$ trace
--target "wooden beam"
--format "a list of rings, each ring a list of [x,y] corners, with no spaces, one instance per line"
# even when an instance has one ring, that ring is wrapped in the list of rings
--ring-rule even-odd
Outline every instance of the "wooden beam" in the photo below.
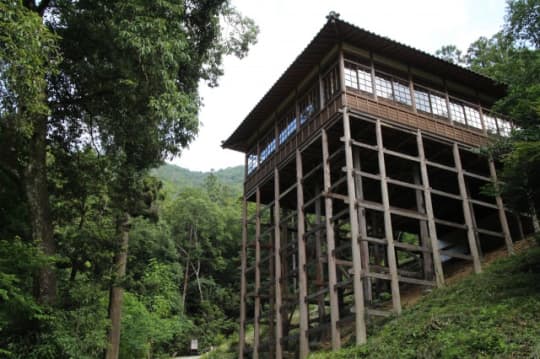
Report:
[[[432,280],[434,273],[434,266],[431,253],[433,252],[431,248],[431,242],[429,238],[428,228],[427,221],[421,220],[419,221],[420,229],[420,234],[419,234],[421,246],[428,250],[422,252],[424,278],[428,280]],[[416,203],[417,211],[422,214],[426,215],[424,195],[422,189],[416,189],[415,191]],[[420,185],[421,183],[420,177],[418,172],[413,167],[413,177],[415,185]]]
[[[365,208],[363,209],[359,204],[357,210],[358,216],[358,220],[360,232],[360,246],[362,265],[362,270],[369,271],[369,242],[361,239],[367,238],[367,228]],[[360,200],[364,200],[363,181],[362,176],[357,174],[362,172],[361,167],[360,151],[357,149],[353,149],[353,164],[356,194],[356,198]],[[372,294],[371,280],[367,277],[364,284],[365,299],[369,302],[373,301]]]
[[[356,335],[356,345],[364,344],[367,340],[365,317],[365,310],[363,281],[361,277],[362,267],[362,261],[360,247],[358,238],[360,232],[358,220],[358,212],[356,209],[356,195],[355,180],[353,174],[354,168],[352,150],[350,141],[351,135],[349,115],[346,106],[343,113],[343,125],[345,141],[345,152],[347,184],[347,189],[349,201],[350,230],[351,234],[351,244],[353,264],[353,280],[355,317]]]
[[[316,266],[316,283],[318,291],[322,290],[324,281],[324,270],[322,261],[323,257],[322,256],[321,229],[322,222],[321,211],[321,203],[319,194],[320,192],[319,184],[316,182],[315,192],[318,199],[315,203],[316,227],[318,229],[315,233],[315,244]],[[325,301],[324,294],[318,295],[318,305],[319,325],[323,323],[321,321],[325,314]]]
[[[498,213],[501,226],[507,248],[508,253],[513,255],[515,253],[506,214],[505,211],[503,202],[501,196],[497,194],[496,197],[496,202],[498,209]],[[490,174],[498,194],[499,186],[496,171],[493,159],[489,158],[489,164]]]
[[[470,250],[473,261],[474,269],[475,273],[479,273],[482,271],[480,258],[476,240],[475,231],[471,210],[468,200],[469,200],[460,156],[458,144],[454,142],[453,147],[453,153],[455,164],[457,171],[458,182],[461,196],[463,198],[462,203],[464,217],[467,228],[467,236]]]
[[[417,130],[417,139],[418,153],[420,160],[420,173],[422,181],[424,198],[425,200],[425,206],[429,236],[429,238],[431,245],[435,277],[436,283],[438,287],[444,286],[444,276],[438,243],[438,239],[431,196],[429,179],[425,154],[421,130]]]
[[[306,253],[305,224],[304,211],[303,207],[304,203],[303,185],[302,181],[303,175],[302,158],[300,150],[296,149],[296,170],[297,206],[297,224],[298,270],[299,312],[300,319],[299,328],[299,355],[300,359],[307,358],[309,352],[308,333],[307,335],[308,325],[308,309],[306,301],[307,293]]]
[[[283,355],[282,344],[281,340],[283,337],[283,325],[281,313],[282,302],[281,283],[281,272],[282,268],[281,261],[281,237],[280,214],[280,205],[279,196],[280,192],[279,179],[279,171],[277,167],[274,168],[274,233],[274,266],[275,278],[274,276],[275,306],[275,359],[282,359]]]
[[[261,308],[260,310],[261,301],[260,297],[261,283],[261,273],[260,269],[261,257],[261,234],[260,195],[260,189],[257,185],[256,193],[255,234],[255,292],[256,294],[254,304],[254,330],[253,353],[253,358],[258,359],[259,355],[260,333],[260,316]]]
[[[339,315],[339,305],[336,288],[337,280],[336,266],[334,253],[335,245],[335,241],[334,226],[331,220],[333,208],[331,197],[325,197],[325,216],[326,232],[327,246],[328,268],[328,282],[330,302],[330,311],[332,350],[338,350],[341,346],[341,341],[340,328],[338,327]],[[321,132],[323,161],[324,183],[323,192],[329,192],[331,187],[331,181],[328,144],[328,140],[326,130],[322,129]]]
[[[246,309],[246,294],[247,290],[246,279],[247,257],[246,259],[247,251],[247,238],[248,234],[247,227],[247,200],[245,195],[243,199],[242,218],[242,237],[241,260],[241,272],[240,315],[239,349],[238,347],[239,354],[239,358],[244,359],[245,343]]]
[[[397,263],[394,244],[393,231],[391,219],[391,215],[389,201],[388,187],[386,179],[386,170],[384,154],[384,150],[382,132],[381,121],[377,118],[376,127],[376,135],[378,151],[378,156],[379,170],[381,178],[381,189],[384,212],[384,221],[385,235],[387,242],[387,257],[391,280],[391,290],[393,306],[394,311],[399,315],[401,312],[401,303],[399,286],[397,268]]]

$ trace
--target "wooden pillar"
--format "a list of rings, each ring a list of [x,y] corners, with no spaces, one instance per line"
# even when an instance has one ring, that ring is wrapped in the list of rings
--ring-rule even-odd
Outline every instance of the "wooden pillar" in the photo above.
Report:
[[[500,195],[496,194],[496,202],[498,209],[498,213],[502,231],[504,236],[506,246],[509,254],[515,254],[514,248],[508,223],[507,218],[504,207],[504,204]],[[489,164],[490,174],[493,180],[497,192],[499,187],[496,171],[493,159],[489,158]]]
[[[279,197],[280,197],[279,174],[277,166],[274,170],[274,267],[275,275],[274,279],[275,303],[275,359],[281,359],[283,354],[282,346],[283,330],[283,325],[281,313],[282,307],[282,293],[281,289],[282,275],[281,271],[282,267],[281,260],[281,243],[280,208]]]
[[[360,234],[360,250],[362,267],[362,271],[369,272],[369,243],[365,240],[367,237],[367,226],[365,209],[360,203],[357,208],[358,219]],[[355,180],[356,198],[360,201],[364,200],[363,185],[362,175],[358,174],[355,174]],[[373,301],[372,295],[371,278],[366,277],[363,279],[364,291],[364,297],[369,302]],[[359,149],[355,149],[353,152],[353,159],[354,169],[361,172],[361,163]]]
[[[347,185],[349,204],[350,227],[351,235],[351,243],[353,266],[353,279],[354,299],[356,334],[356,341],[357,345],[364,344],[367,339],[365,319],[365,313],[364,292],[362,277],[362,261],[359,242],[359,238],[360,230],[358,222],[358,213],[356,209],[356,192],[354,176],[354,168],[351,144],[351,131],[348,110],[345,106],[343,109],[343,124],[344,132]]]
[[[299,314],[300,318],[299,327],[299,355],[300,359],[307,358],[309,351],[308,334],[307,336],[308,326],[308,308],[306,300],[307,294],[306,253],[305,223],[304,212],[303,176],[302,159],[301,152],[297,148],[296,153],[296,169],[297,191],[297,220],[298,274],[299,304]]]
[[[460,193],[462,200],[463,211],[465,223],[467,227],[467,235],[470,251],[473,258],[473,261],[475,273],[479,273],[482,271],[479,253],[476,240],[475,231],[471,209],[469,203],[469,198],[465,182],[464,175],[457,143],[453,143],[453,152],[455,164],[457,171],[458,181]]]
[[[433,274],[434,270],[431,252],[433,252],[431,248],[431,243],[429,239],[428,228],[427,222],[423,220],[420,220],[420,240],[422,247],[423,247],[429,250],[429,252],[422,252],[424,273],[424,278],[427,280],[433,280]],[[417,211],[422,214],[426,215],[425,204],[423,193],[423,190],[415,189],[416,203]],[[413,169],[413,176],[414,184],[421,185],[420,177],[416,169]]]
[[[435,280],[438,288],[444,285],[444,274],[440,254],[436,227],[432,202],[429,179],[426,160],[423,143],[422,134],[420,130],[417,130],[417,138],[418,154],[420,161],[420,171],[423,185],[423,189],[428,228],[431,245],[434,269],[435,273]]]
[[[376,134],[378,153],[379,170],[381,179],[381,189],[384,214],[384,220],[385,236],[387,243],[387,263],[388,263],[391,280],[391,288],[393,307],[394,311],[398,314],[401,314],[401,305],[399,285],[397,269],[397,263],[394,244],[393,231],[391,219],[387,181],[382,133],[381,121],[377,119],[376,126]]]
[[[244,359],[245,343],[246,307],[246,290],[247,286],[246,281],[247,259],[246,257],[247,253],[247,238],[248,234],[247,227],[247,199],[244,195],[243,199],[242,218],[242,236],[241,259],[241,272],[240,315],[239,345],[239,358]]]
[[[315,195],[320,197],[315,200],[315,213],[316,219],[315,244],[316,266],[316,282],[317,290],[322,290],[324,286],[324,270],[322,258],[321,228],[322,220],[321,211],[320,188],[318,183],[316,183],[315,190]],[[325,316],[325,295],[321,293],[318,297],[318,307],[319,325],[321,325],[322,321]]]
[[[334,227],[331,219],[333,211],[332,198],[326,195],[331,190],[331,181],[327,132],[323,129],[321,134],[322,146],[324,181],[324,185],[323,194],[325,194],[325,219],[327,246],[328,283],[330,302],[330,314],[332,346],[332,350],[338,350],[341,346],[341,341],[340,328],[338,327],[339,315],[339,306],[337,293],[336,289],[337,279],[335,255],[335,238]]]
[[[261,226],[260,203],[260,188],[256,187],[256,212],[255,217],[256,221],[255,236],[255,291],[254,314],[254,330],[253,353],[253,358],[256,359],[259,357],[260,333],[261,293],[261,276],[260,272],[261,250]]]

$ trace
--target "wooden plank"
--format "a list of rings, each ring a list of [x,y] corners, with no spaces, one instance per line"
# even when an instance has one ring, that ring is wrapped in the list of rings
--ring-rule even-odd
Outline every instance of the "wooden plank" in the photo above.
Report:
[[[454,199],[461,201],[462,201],[462,197],[459,195],[454,194],[447,192],[430,188],[432,189],[426,189],[428,190],[433,194],[437,195]]]
[[[280,252],[281,248],[280,204],[279,201],[279,195],[280,191],[279,186],[279,171],[277,167],[274,170],[274,200],[275,204],[274,209],[274,267],[275,273],[274,277],[275,283],[274,287],[275,297],[275,354],[275,359],[282,359],[283,355],[281,340],[283,336],[283,325],[281,313],[282,300],[281,285],[281,269],[282,269]]]
[[[425,160],[425,162],[427,165],[448,171],[453,172],[457,172],[457,169],[454,167],[452,167],[435,162],[427,160]]]
[[[418,157],[413,156],[386,149],[385,149],[382,151],[386,154],[411,161],[415,162],[419,162],[419,161]]]
[[[336,290],[337,278],[335,259],[333,252],[335,248],[334,227],[332,220],[331,222],[332,210],[332,198],[328,197],[325,197],[325,218],[326,230],[328,265],[328,280],[330,303],[330,320],[332,347],[333,350],[338,350],[341,346],[341,339],[340,330],[337,324],[339,320],[339,304]],[[324,180],[324,185],[323,192],[330,192],[331,184],[330,165],[329,161],[327,133],[323,128],[321,131]]]
[[[386,180],[386,170],[384,154],[384,149],[381,125],[381,121],[377,119],[376,126],[376,134],[378,150],[378,155],[379,169],[381,177],[381,188],[384,213],[384,220],[385,234],[387,242],[387,257],[391,279],[391,288],[393,307],[394,311],[399,315],[401,312],[401,303],[399,286],[397,268],[397,262],[395,254],[394,242],[388,191],[388,186]]]
[[[453,153],[457,171],[458,182],[461,196],[463,199],[462,204],[465,222],[467,229],[467,237],[469,245],[469,249],[473,258],[473,262],[475,273],[479,273],[482,271],[479,253],[473,224],[473,220],[470,206],[468,202],[469,201],[461,160],[457,143],[453,143]]]
[[[358,213],[356,209],[356,195],[355,180],[353,174],[353,158],[351,144],[350,146],[351,135],[349,115],[346,107],[343,114],[343,125],[345,141],[345,157],[347,170],[346,174],[347,178],[347,189],[349,201],[349,213],[352,255],[353,263],[353,276],[354,280],[353,284],[354,296],[356,339],[356,345],[364,344],[367,340],[367,336],[365,318],[365,308],[363,282],[361,277],[362,267],[362,261],[360,248],[358,238],[359,230],[358,217]]]
[[[470,255],[465,254],[458,252],[450,250],[441,250],[440,252],[441,254],[449,257],[458,258],[466,260],[473,260],[473,257]]]

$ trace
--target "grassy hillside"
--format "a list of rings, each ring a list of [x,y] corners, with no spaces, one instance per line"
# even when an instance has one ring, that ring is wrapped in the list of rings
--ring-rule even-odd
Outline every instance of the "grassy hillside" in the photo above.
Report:
[[[417,305],[405,310],[401,316],[394,318],[382,326],[372,328],[367,344],[359,347],[346,348],[334,353],[315,353],[309,358],[483,358],[540,358],[540,248],[535,247],[514,257],[501,259],[493,263],[481,275],[473,275],[455,284],[442,289],[435,290]]]
[[[152,174],[163,181],[169,183],[177,190],[187,187],[197,187],[202,185],[205,179],[211,172],[192,171],[172,164],[164,164],[164,165],[152,171]],[[236,167],[231,167],[213,172],[220,182],[237,190],[241,190],[244,176],[244,166],[238,166]]]

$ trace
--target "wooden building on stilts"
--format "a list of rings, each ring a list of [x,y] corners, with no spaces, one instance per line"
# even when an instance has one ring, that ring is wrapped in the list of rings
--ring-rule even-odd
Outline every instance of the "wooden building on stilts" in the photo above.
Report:
[[[423,290],[444,285],[446,276],[464,263],[471,262],[475,272],[481,272],[484,254],[504,245],[511,254],[514,243],[531,230],[530,218],[508,211],[500,197],[486,195],[483,189],[489,183],[497,184],[496,164],[477,150],[495,136],[508,136],[513,122],[489,110],[492,104],[505,94],[505,87],[488,78],[418,50],[353,26],[331,13],[326,24],[222,146],[246,153],[241,263],[241,293],[239,358],[304,358],[323,341],[330,342],[333,349],[339,349],[346,333],[359,344],[366,342],[366,329],[377,318],[401,313],[403,295],[415,290]],[[246,341],[246,329],[250,327],[250,339]]]

